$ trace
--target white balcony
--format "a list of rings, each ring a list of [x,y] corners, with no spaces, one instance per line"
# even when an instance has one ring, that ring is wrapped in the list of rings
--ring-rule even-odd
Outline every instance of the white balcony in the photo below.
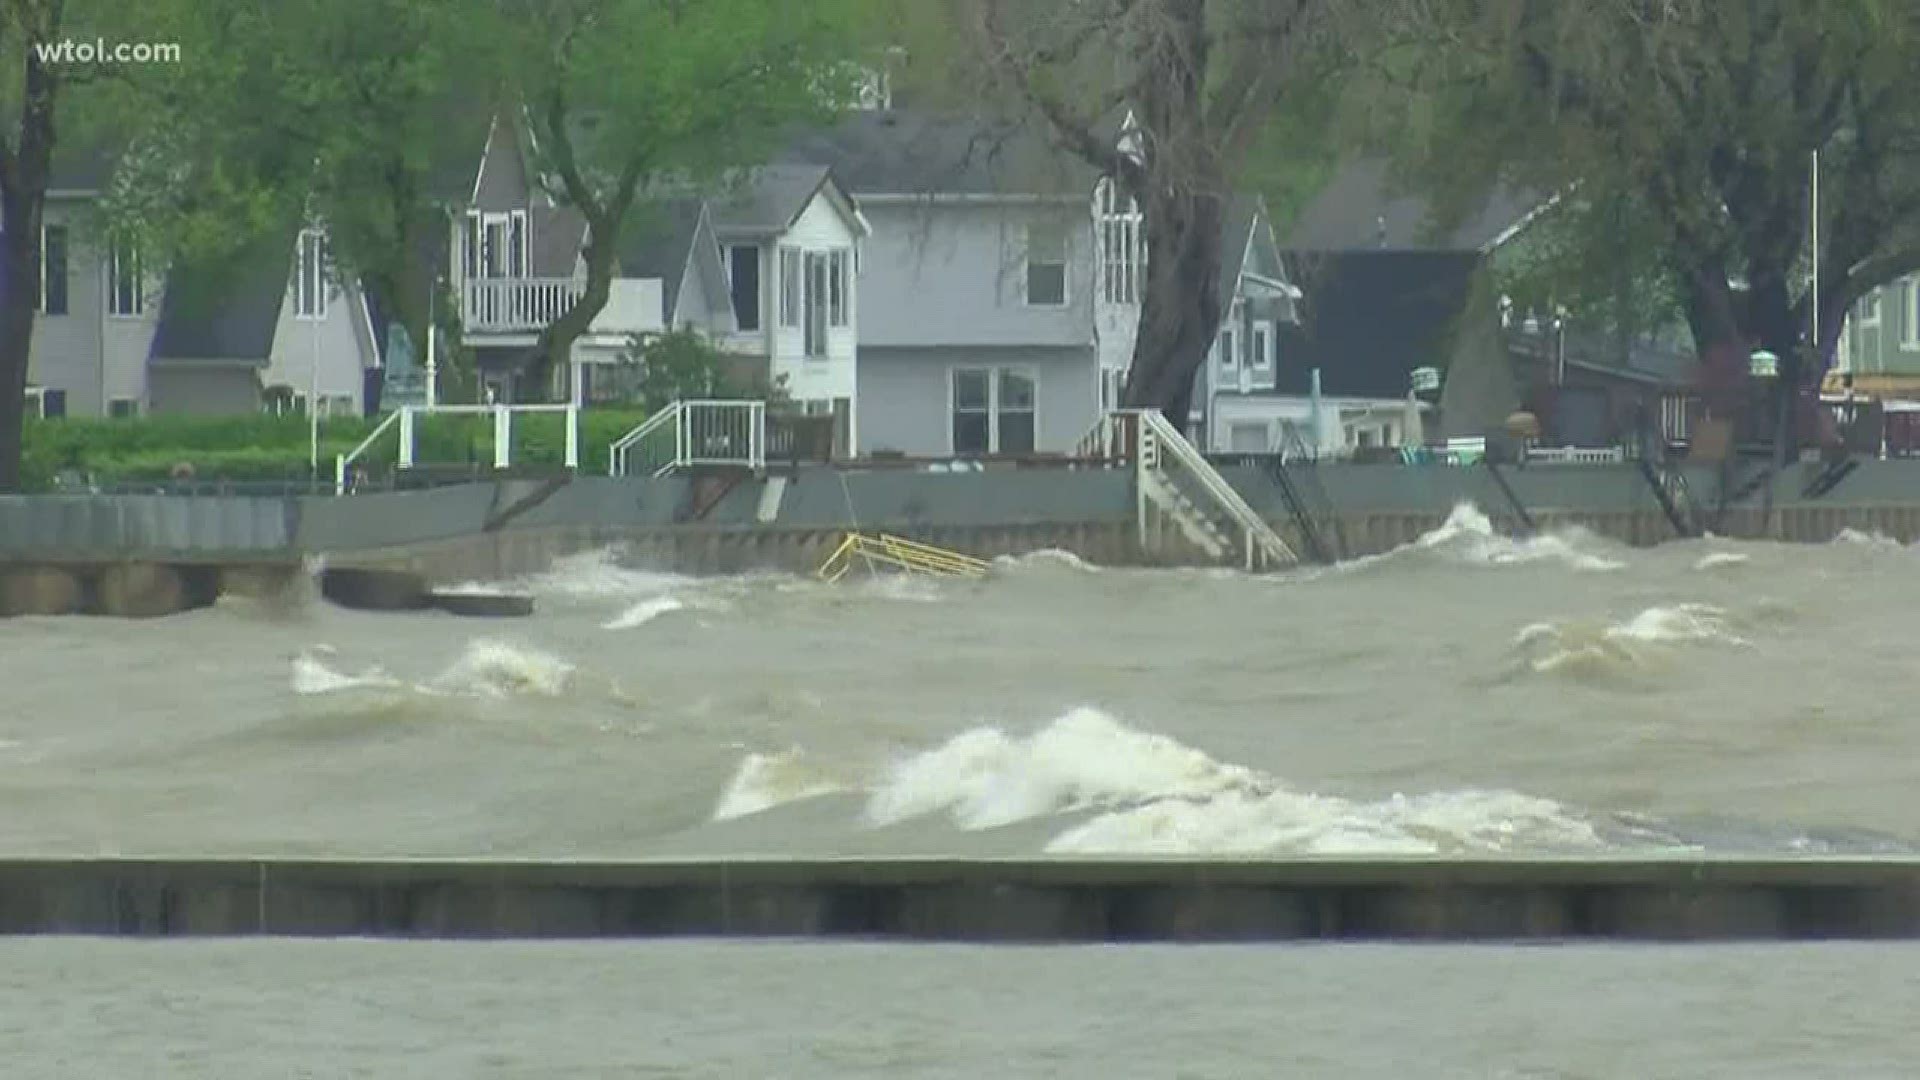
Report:
[[[584,284],[569,278],[492,278],[467,280],[463,292],[463,323],[467,331],[483,333],[536,333],[566,312],[582,293]]]
[[[468,280],[463,286],[464,326],[469,333],[536,334],[565,313],[582,295],[585,283],[571,278],[501,278]],[[663,330],[662,283],[657,279],[613,279],[607,303],[589,326],[589,334],[622,335]]]

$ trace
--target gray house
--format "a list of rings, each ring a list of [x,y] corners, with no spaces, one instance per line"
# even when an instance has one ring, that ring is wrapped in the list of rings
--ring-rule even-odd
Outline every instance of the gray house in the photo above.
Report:
[[[609,301],[574,347],[569,370],[555,371],[555,391],[581,401],[616,396],[624,389],[623,369],[635,339],[673,329],[697,329],[763,382],[780,382],[811,411],[843,413],[852,424],[857,323],[856,250],[866,228],[858,209],[825,168],[774,166],[744,171],[712,193],[675,188],[656,191],[635,208],[631,225],[619,241]],[[494,120],[474,167],[470,192],[453,203],[447,253],[449,276],[460,307],[463,337],[503,399],[510,401],[514,380],[546,326],[569,308],[584,290],[586,223],[538,174],[529,131],[505,114]]]
[[[287,388],[281,400],[300,408],[317,389],[322,411],[357,414],[363,405],[364,372],[379,363],[364,297],[353,283],[338,282],[329,270],[324,233],[293,229],[263,238],[235,259],[212,265],[155,269],[134,245],[109,241],[92,211],[113,166],[107,157],[76,155],[57,161],[42,225],[42,276],[28,371],[29,407],[44,416],[132,416],[147,413],[225,413],[258,411],[274,385]]]
[[[1920,275],[1912,275],[1871,290],[1854,304],[1841,335],[1839,352],[1826,390],[1839,393],[1849,385],[1855,392],[1890,398],[1912,400],[1920,397]]]
[[[829,130],[810,134],[788,149],[789,159],[828,165],[856,197],[873,231],[861,254],[859,277],[864,309],[859,328],[858,397],[860,452],[929,456],[1070,453],[1101,414],[1115,406],[1130,362],[1144,276],[1144,237],[1139,214],[1089,167],[1055,150],[1032,128],[969,117],[889,108],[857,112]],[[1289,318],[1292,295],[1257,201],[1236,199],[1223,249],[1234,254],[1223,271],[1224,319],[1244,325],[1224,338],[1236,362],[1259,326]],[[1204,396],[1240,391],[1239,375],[1217,375],[1210,366],[1199,374]],[[1271,351],[1276,337],[1269,328],[1262,339]]]

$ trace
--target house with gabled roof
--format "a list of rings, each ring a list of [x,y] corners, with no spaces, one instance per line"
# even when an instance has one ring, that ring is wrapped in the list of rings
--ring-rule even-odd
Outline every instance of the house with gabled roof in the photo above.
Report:
[[[864,310],[859,329],[859,444],[862,452],[934,457],[1070,453],[1099,417],[1116,406],[1131,358],[1144,277],[1145,239],[1138,212],[1084,162],[1058,151],[1035,127],[982,117],[906,109],[876,108],[856,112],[829,129],[806,133],[787,149],[786,159],[830,166],[856,197],[873,230],[862,254],[859,277]],[[1231,202],[1223,249],[1233,254],[1221,271],[1228,354],[1250,366],[1252,341],[1273,350],[1277,326],[1291,318],[1290,287],[1257,199]],[[1197,375],[1201,400],[1240,390],[1240,368],[1223,375],[1211,363]]]
[[[157,267],[133,243],[112,241],[94,211],[115,166],[111,153],[64,153],[57,156],[43,216],[39,297],[28,370],[29,408],[44,416],[133,416],[149,413],[222,413],[259,411],[272,386],[284,386],[287,405],[302,407],[317,388],[322,411],[356,415],[366,406],[366,372],[379,364],[364,296],[353,282],[340,282],[330,270],[323,234],[290,228],[256,239],[235,256]]]
[[[616,270],[607,304],[575,346],[568,369],[556,371],[553,393],[585,402],[621,395],[634,340],[676,329],[696,329],[733,357],[737,368],[757,383],[781,386],[808,411],[843,415],[849,435],[854,424],[855,250],[866,229],[858,209],[825,169],[771,166],[741,170],[709,192],[664,183],[642,198],[616,248]],[[514,383],[545,328],[584,292],[586,221],[538,175],[525,128],[503,113],[492,124],[466,200],[454,204],[449,236],[450,282],[460,305],[463,339],[501,400],[512,400]]]

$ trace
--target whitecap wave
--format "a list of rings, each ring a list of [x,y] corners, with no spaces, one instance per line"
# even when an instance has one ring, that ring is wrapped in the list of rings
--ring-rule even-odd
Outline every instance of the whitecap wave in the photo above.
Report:
[[[576,671],[574,665],[558,657],[540,650],[495,639],[477,639],[469,643],[462,654],[452,665],[423,688],[435,692],[501,697],[516,695],[556,697],[565,693],[573,683]]]
[[[1100,568],[1088,563],[1075,553],[1064,549],[1049,548],[1037,550],[1019,555],[1002,555],[994,558],[991,563],[995,570],[1003,572],[1015,572],[1033,570],[1058,570],[1085,573],[1098,573]]]
[[[713,821],[725,821],[760,813],[769,809],[847,790],[844,782],[830,776],[804,752],[796,748],[777,753],[750,753],[741,762],[724,791],[712,815]]]
[[[1872,550],[1901,550],[1903,546],[1899,541],[1877,530],[1871,531],[1862,531],[1846,526],[1829,542],[1837,546],[1862,548]]]
[[[556,559],[546,572],[524,579],[522,584],[536,594],[563,598],[628,600],[664,593],[691,584],[694,579],[682,575],[634,569],[621,565],[619,550],[611,548],[601,548]]]
[[[1462,503],[1455,506],[1441,526],[1423,535],[1408,546],[1422,550],[1438,551],[1451,558],[1474,565],[1500,566],[1544,562],[1559,562],[1579,571],[1604,572],[1622,570],[1626,564],[1619,560],[1604,557],[1585,549],[1599,547],[1604,542],[1586,530],[1575,528],[1521,538],[1508,537],[1495,531],[1488,516],[1471,503]]]
[[[623,630],[632,629],[646,624],[663,615],[687,608],[686,603],[673,595],[663,595],[648,598],[634,603],[613,619],[603,624],[602,628],[606,630]]]
[[[1711,552],[1698,559],[1693,566],[1696,571],[1706,571],[1725,570],[1748,564],[1752,560],[1748,554],[1734,552]]]
[[[1727,612],[1723,609],[1702,603],[1681,603],[1676,605],[1650,607],[1621,623],[1609,627],[1606,632],[1610,639],[1639,642],[1695,642],[1716,641],[1737,645],[1750,644],[1747,640],[1732,632]]]
[[[1752,643],[1735,632],[1726,610],[1698,602],[1652,606],[1616,623],[1575,620],[1560,620],[1529,624],[1516,633],[1512,644],[1526,671],[1593,680],[1630,677],[1653,668],[1670,646],[1714,643],[1742,648]]]
[[[1096,709],[1079,707],[1024,737],[990,726],[972,728],[931,749],[899,760],[862,785],[842,784],[806,766],[802,757],[750,755],[721,799],[722,810],[751,806],[753,813],[829,791],[863,790],[867,796],[860,820],[870,828],[941,816],[961,830],[984,830],[1047,818],[1080,816],[1045,843],[1046,852],[1060,854],[1411,854],[1599,849],[1607,846],[1595,824],[1555,802],[1512,792],[1468,790],[1396,797],[1373,802],[1296,792],[1268,773],[1224,762],[1168,737],[1134,729]]]
[[[289,688],[297,695],[306,696],[329,694],[358,689],[398,687],[402,685],[377,666],[367,668],[357,673],[346,673],[329,666],[326,660],[336,655],[332,647],[323,644],[312,647],[293,657]]]

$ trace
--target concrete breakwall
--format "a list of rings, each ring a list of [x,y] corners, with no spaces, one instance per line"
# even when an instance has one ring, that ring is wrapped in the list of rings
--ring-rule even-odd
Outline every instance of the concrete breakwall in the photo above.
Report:
[[[1059,860],[705,861],[619,863],[76,859],[0,861],[0,934],[368,936],[474,938],[577,938],[691,935],[854,937],[968,941],[1483,940],[1594,938],[1665,940],[1920,938],[1920,862],[1910,860],[1364,861]]]
[[[335,565],[412,570],[434,584],[513,577],[543,570],[557,557],[592,548],[619,545],[635,564],[690,574],[760,569],[811,572],[848,530],[887,531],[985,557],[1059,547],[1103,565],[1180,564],[1195,552],[1143,549],[1137,534],[1137,502],[1126,469],[1008,469],[979,472],[845,471],[821,467],[736,485],[694,522],[683,522],[693,494],[689,479],[581,477],[548,491],[537,481],[507,479],[416,492],[279,498],[127,496],[0,497],[0,614],[100,613],[138,615],[178,610],[297,573],[303,559],[319,555]],[[1487,469],[1327,464],[1301,471],[1319,531],[1341,559],[1381,553],[1435,529],[1462,502],[1478,506],[1501,532],[1517,532],[1522,522]],[[1846,529],[1881,533],[1906,543],[1920,538],[1920,461],[1868,461],[1823,498],[1805,495],[1818,468],[1796,465],[1773,479],[1773,511],[1763,513],[1761,493],[1751,493],[1724,513],[1718,531],[1728,536],[1822,543]],[[1675,536],[1651,490],[1632,465],[1513,468],[1506,482],[1539,526],[1550,529],[1578,526],[1626,544],[1653,545]],[[1279,487],[1258,467],[1225,466],[1221,472],[1297,551],[1306,547]],[[1702,469],[1687,478],[1703,502],[1714,499],[1719,479]]]

